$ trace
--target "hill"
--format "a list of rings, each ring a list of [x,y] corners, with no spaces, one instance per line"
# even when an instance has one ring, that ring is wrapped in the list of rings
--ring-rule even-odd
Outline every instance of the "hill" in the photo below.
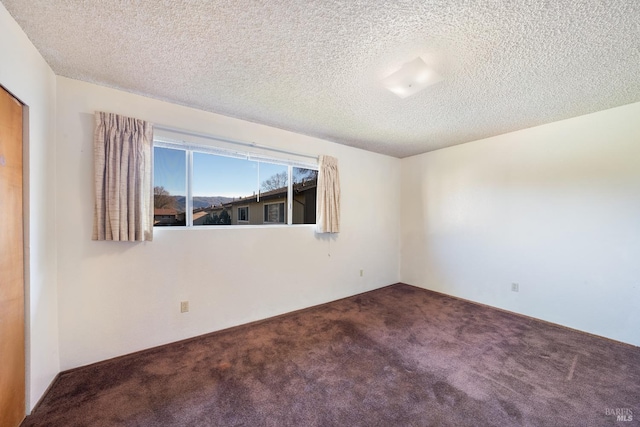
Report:
[[[203,208],[228,202],[233,200],[232,198],[220,196],[193,196],[193,208]],[[178,211],[185,211],[185,196],[174,196],[175,200],[176,200],[175,205]]]

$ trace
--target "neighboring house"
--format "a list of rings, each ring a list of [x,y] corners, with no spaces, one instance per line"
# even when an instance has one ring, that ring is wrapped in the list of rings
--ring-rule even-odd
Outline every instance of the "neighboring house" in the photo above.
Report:
[[[164,226],[179,225],[180,221],[178,212],[176,209],[164,208],[155,208],[154,211],[154,226]]]
[[[287,187],[284,187],[255,195],[242,198],[206,209],[208,214],[203,220],[200,216],[200,224],[205,225],[251,225],[274,224],[284,224],[288,222],[286,205],[287,193]],[[292,224],[315,224],[316,210],[316,195],[317,179],[294,183],[293,188]],[[194,212],[194,225],[195,223],[195,210]]]
[[[208,215],[208,209],[211,209],[209,208],[197,208],[193,210],[193,224],[196,225],[204,225]]]

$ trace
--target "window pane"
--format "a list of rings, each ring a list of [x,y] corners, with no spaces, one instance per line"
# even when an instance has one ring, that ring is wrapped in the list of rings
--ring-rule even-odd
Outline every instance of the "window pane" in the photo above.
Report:
[[[248,221],[239,218],[240,212],[245,212],[248,218],[249,209],[242,211],[237,208],[246,205],[256,198],[258,183],[258,162],[203,153],[193,152],[193,226],[206,225],[237,225],[239,221]]]
[[[280,203],[273,203],[264,205],[264,223],[285,223],[285,203],[284,202]]]
[[[292,171],[293,177],[293,189],[292,224],[316,224],[316,197],[317,179],[318,171],[316,170],[294,167]]]
[[[186,174],[186,151],[159,147],[154,147],[154,226],[185,226]]]
[[[241,222],[248,222],[249,220],[249,207],[247,206],[245,207],[239,207],[238,210],[238,221]]]
[[[282,224],[287,222],[286,217],[286,203],[288,192],[288,166],[280,164],[260,162],[260,197],[257,204],[264,213],[262,221],[256,223],[273,224]]]
[[[288,168],[286,165],[262,162],[260,162],[260,180],[261,184],[260,187],[261,193],[266,193],[270,191],[277,190],[284,191],[286,194],[288,181]]]

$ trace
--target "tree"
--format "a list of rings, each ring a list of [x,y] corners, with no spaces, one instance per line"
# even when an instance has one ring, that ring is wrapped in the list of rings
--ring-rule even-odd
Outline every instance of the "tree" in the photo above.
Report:
[[[288,186],[288,172],[284,171],[273,175],[261,183],[261,190],[265,192],[283,188]],[[293,183],[296,184],[317,179],[318,174],[317,170],[298,168],[293,168]]]
[[[219,213],[219,215],[216,213],[210,213],[205,217],[204,225],[231,225],[231,219],[230,215],[226,209]]]
[[[219,220],[219,224],[222,225],[230,225],[231,223],[231,218],[227,210],[223,210],[220,214]]]
[[[293,181],[295,184],[307,181],[311,181],[317,179],[318,174],[318,170],[298,168],[293,168]]]
[[[261,185],[261,190],[265,192],[282,188],[287,186],[288,180],[288,174],[285,170],[285,172],[277,173],[263,181]]]
[[[217,225],[219,221],[219,218],[217,214],[215,214],[209,213],[206,217],[204,223],[204,225]]]
[[[176,202],[175,197],[170,194],[164,187],[160,186],[156,186],[154,189],[154,209],[175,209]]]

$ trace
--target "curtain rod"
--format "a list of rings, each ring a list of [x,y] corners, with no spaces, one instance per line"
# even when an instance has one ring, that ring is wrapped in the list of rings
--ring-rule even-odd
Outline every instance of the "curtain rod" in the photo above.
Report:
[[[292,151],[261,145],[253,142],[248,142],[235,140],[187,130],[154,124],[154,129],[196,137],[233,144],[250,147],[286,154],[318,160],[320,157]]]

